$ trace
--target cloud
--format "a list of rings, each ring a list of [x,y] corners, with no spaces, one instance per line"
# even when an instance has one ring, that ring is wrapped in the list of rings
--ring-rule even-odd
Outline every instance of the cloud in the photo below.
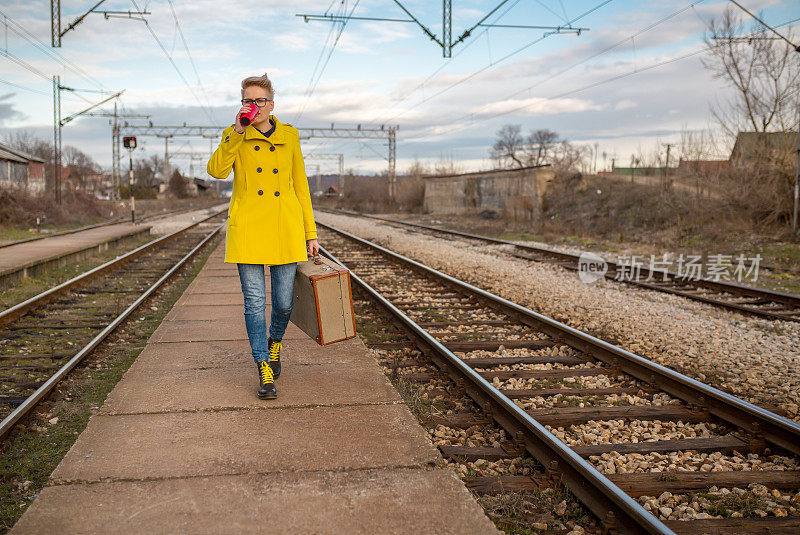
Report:
[[[12,92],[0,96],[0,125],[5,124],[10,121],[23,119],[26,116],[21,112],[15,109],[14,108],[14,104],[9,100],[16,95]]]
[[[525,99],[511,99],[494,102],[485,105],[472,112],[473,115],[482,116],[488,116],[508,113],[513,111],[516,115],[523,116],[548,115],[567,113],[575,113],[592,110],[602,110],[603,107],[586,100],[567,98],[550,99],[538,97],[533,97]]]
[[[632,100],[627,99],[623,99],[616,103],[613,108],[615,111],[632,108],[637,107],[638,103]]]

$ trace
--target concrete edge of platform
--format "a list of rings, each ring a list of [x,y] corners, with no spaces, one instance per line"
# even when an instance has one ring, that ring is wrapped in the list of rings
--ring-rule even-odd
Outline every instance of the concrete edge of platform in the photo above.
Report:
[[[117,481],[47,487],[42,493],[47,500],[36,501],[31,507],[36,516],[24,516],[10,532],[16,534],[50,532],[204,532],[212,521],[227,526],[228,532],[251,532],[268,527],[271,533],[453,533],[497,533],[496,528],[453,472],[445,467],[397,467],[390,469],[368,469],[346,471],[316,471],[234,475],[145,481]],[[99,505],[81,514],[65,518],[60,513],[72,504],[88,501]],[[170,515],[164,516],[164,506],[170,508]]]
[[[24,278],[33,277],[46,270],[63,266],[70,262],[87,258],[108,249],[113,246],[123,245],[142,234],[150,232],[151,226],[147,225],[132,230],[127,233],[105,239],[90,246],[26,263],[0,272],[0,289],[9,287],[13,283]]]

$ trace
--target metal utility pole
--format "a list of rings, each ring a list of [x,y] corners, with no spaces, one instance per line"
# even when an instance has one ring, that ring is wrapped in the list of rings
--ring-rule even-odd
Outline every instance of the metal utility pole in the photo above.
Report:
[[[51,14],[51,47],[61,47],[61,31],[60,8],[60,0],[50,0]]]
[[[344,171],[343,158],[343,154],[339,154],[338,162],[339,164],[339,168],[338,181],[337,181],[339,193],[340,196],[344,194]]]
[[[119,128],[117,102],[115,99],[114,107],[114,111],[112,127],[112,191],[110,196],[112,200],[116,200],[120,197],[119,193],[120,181],[120,162],[119,139],[120,132]]]
[[[670,186],[668,173],[669,171],[669,164],[670,150],[673,145],[668,143],[666,146],[666,158],[664,172],[664,189],[669,189]]]
[[[443,51],[443,57],[448,58],[452,56],[452,0],[443,0],[443,5],[442,9],[443,17],[443,41],[442,45]]]
[[[501,2],[487,14],[476,23],[467,29],[453,42],[452,35],[452,0],[443,0],[442,7],[442,39],[438,37],[416,17],[398,0],[393,2],[410,18],[406,19],[371,17],[362,17],[343,15],[324,14],[320,15],[308,14],[296,14],[296,16],[304,18],[304,22],[315,21],[344,22],[355,20],[412,23],[416,24],[425,34],[429,38],[442,48],[443,57],[452,58],[452,49],[457,45],[470,37],[473,31],[480,27],[510,28],[523,29],[538,29],[551,30],[544,35],[567,33],[574,33],[578,35],[589,28],[573,27],[571,23],[581,19],[583,15],[567,22],[562,26],[516,25],[486,23],[485,21],[505,4],[507,0]]]
[[[389,195],[390,199],[394,199],[397,193],[396,176],[396,130],[390,130],[388,143],[389,145]]]
[[[60,76],[56,74],[53,78],[53,92],[54,104],[53,108],[54,116],[54,145],[53,182],[55,201],[60,204],[61,200],[60,192],[61,184],[61,128],[60,89]]]
[[[112,99],[118,98],[124,91],[120,91],[115,93],[103,100],[83,110],[62,119],[61,114],[60,93],[62,90],[73,91],[80,91],[60,84],[60,76],[53,76],[54,106],[54,178],[56,201],[61,204],[61,169],[62,137],[61,128],[66,124],[81,115],[92,115],[86,112],[88,112]]]
[[[129,160],[130,164],[129,171],[130,203],[131,209],[131,223],[135,225],[135,207],[134,184],[134,176],[132,154],[137,145],[136,137],[132,136],[124,137],[123,143],[125,148],[129,149]]]
[[[164,136],[165,144],[164,155],[165,165],[165,169],[168,169],[169,165],[169,150],[168,146],[169,138],[173,136]]]
[[[169,155],[173,160],[178,159],[189,159],[189,177],[192,181],[195,177],[193,176],[194,168],[194,161],[206,160],[206,161],[210,158],[211,154],[206,152],[174,152]]]
[[[302,140],[314,137],[321,138],[350,139],[388,139],[388,168],[390,196],[394,196],[396,192],[396,149],[397,141],[396,136],[399,126],[392,126],[382,125],[378,128],[364,128],[359,124],[355,128],[337,127],[332,126],[325,128],[297,128]],[[121,127],[126,133],[144,136],[167,137],[199,137],[210,138],[210,147],[213,152],[213,139],[218,137],[226,126],[158,126],[151,123],[147,125],[133,125],[125,122]]]
[[[98,7],[106,1],[104,0],[98,1],[92,8],[75,19],[65,30],[61,31],[61,11],[60,0],[50,0],[51,22],[51,46],[55,48],[61,47],[61,38],[68,32],[72,30],[86,18],[90,13],[102,14],[107,21],[110,18],[125,18],[144,21],[144,15],[148,15],[152,13],[145,11],[97,11]]]
[[[134,184],[134,176],[132,156],[133,148],[129,148],[129,182],[130,194],[131,216],[131,223],[135,225],[135,207]]]
[[[344,169],[343,160],[343,153],[312,153],[314,152],[304,155],[305,160],[313,159],[316,160],[327,160],[334,159],[338,160],[338,174],[337,187],[340,194],[342,194],[344,188],[343,173]]]
[[[121,142],[120,135],[120,119],[125,118],[141,118],[148,119],[152,116],[141,114],[127,114],[121,115],[118,111],[118,102],[115,100],[113,113],[101,112],[93,112],[85,113],[86,116],[101,117],[108,117],[112,119],[109,122],[112,127],[112,191],[110,195],[110,200],[120,200],[121,198],[119,191],[121,184],[121,163],[120,146]]]
[[[321,166],[318,164],[313,164],[308,167],[315,168],[316,171],[314,175],[315,179],[314,184],[314,188],[312,192],[312,198],[316,194],[322,190],[321,181]]]
[[[800,106],[798,106],[798,144],[796,162],[796,169],[794,181],[794,192],[793,215],[792,235],[794,239],[800,238],[800,234],[798,234],[798,211],[800,204],[800,181],[799,183],[800,175]]]

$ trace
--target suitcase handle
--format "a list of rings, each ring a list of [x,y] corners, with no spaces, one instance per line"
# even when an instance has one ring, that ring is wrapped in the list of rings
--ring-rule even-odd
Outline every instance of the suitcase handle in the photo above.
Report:
[[[314,254],[313,259],[315,265],[319,265],[323,263],[321,260],[319,255],[315,255]]]

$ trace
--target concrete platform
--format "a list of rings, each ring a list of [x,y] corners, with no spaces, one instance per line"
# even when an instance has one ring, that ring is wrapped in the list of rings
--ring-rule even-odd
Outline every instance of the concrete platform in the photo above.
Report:
[[[121,223],[113,225],[105,226],[8,246],[0,249],[0,288],[10,287],[17,281],[25,277],[34,276],[41,271],[75,262],[112,247],[131,241],[144,234],[150,234],[151,225]]]
[[[254,395],[259,382],[244,326],[242,297],[235,266],[223,263],[224,244],[219,247],[168,315],[51,476],[49,483],[10,533],[228,533],[251,532],[286,533],[496,533],[496,528],[450,469],[444,467],[438,453],[359,338],[321,348],[291,323],[284,338],[283,373],[277,382],[278,400],[260,400]]]

